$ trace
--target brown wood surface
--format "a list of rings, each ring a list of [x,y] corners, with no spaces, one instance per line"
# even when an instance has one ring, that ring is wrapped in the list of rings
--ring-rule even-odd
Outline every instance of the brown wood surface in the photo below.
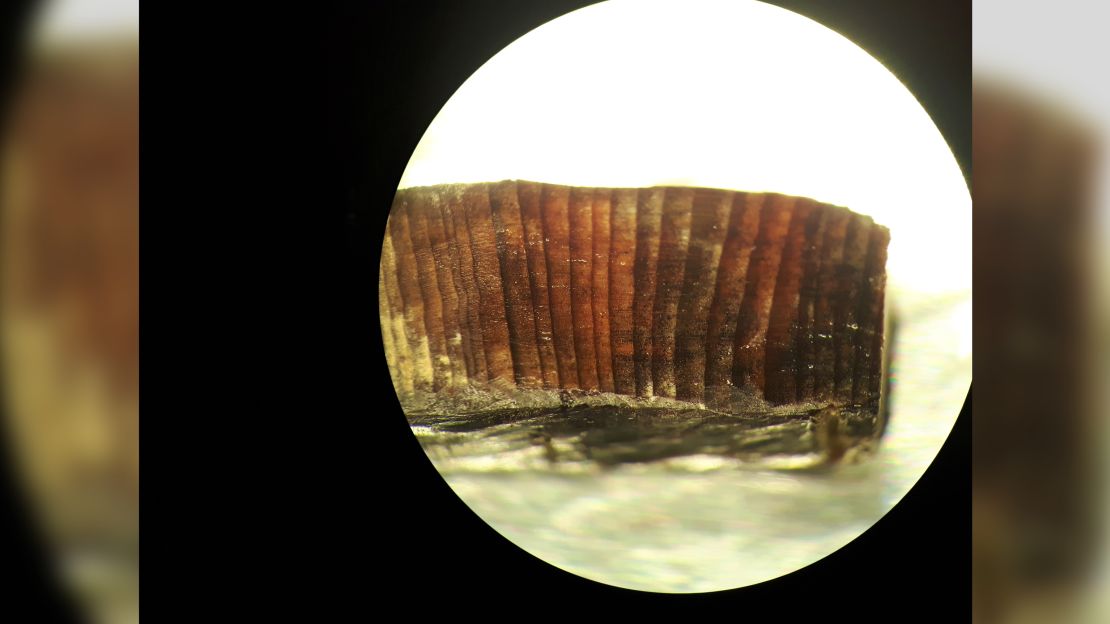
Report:
[[[633,319],[634,363],[637,396],[646,397],[653,396],[653,333],[654,309],[657,280],[657,269],[662,215],[666,192],[664,188],[644,189],[638,196],[636,230],[637,242],[634,275]]]
[[[795,203],[794,211],[782,254],[767,327],[764,363],[765,367],[765,383],[764,394],[768,401],[782,403],[793,401],[797,396],[796,384],[800,357],[797,340],[799,331],[799,311],[805,254],[809,241],[807,234],[810,217],[817,208],[816,203],[807,199],[798,199]]]
[[[388,365],[399,395],[496,384],[502,386],[609,392],[633,396],[675,398],[727,409],[750,403],[750,397],[781,405],[800,401],[876,408],[882,381],[883,321],[888,230],[847,209],[787,195],[675,187],[633,189],[585,188],[521,181],[445,185],[399,190],[388,223],[379,283],[380,312]]]
[[[676,397],[681,399],[699,402],[704,401],[707,354],[706,350],[709,316],[716,288],[718,267],[720,263],[733,206],[734,193],[709,189],[699,189],[695,194],[692,205],[691,231],[675,334],[676,348],[675,355]]]
[[[611,222],[610,265],[610,332],[613,361],[614,391],[621,394],[634,395],[636,391],[634,356],[633,310],[635,286],[634,269],[637,249],[636,226],[638,189],[616,189],[613,194]]]
[[[570,249],[571,303],[576,360],[580,387],[586,390],[599,390],[595,344],[592,283],[593,285],[593,201],[594,189],[576,187],[571,190],[568,208],[568,217]]]
[[[537,344],[535,314],[532,303],[532,293],[520,206],[515,182],[505,181],[491,186],[490,195],[492,215],[498,242],[497,246],[510,340],[510,346],[516,383],[525,387],[539,387],[544,385]]]
[[[559,384],[558,364],[553,337],[553,326],[549,300],[549,286],[541,204],[542,184],[520,181],[517,185],[532,298],[532,307],[535,318],[536,342],[544,388],[557,388]]]
[[[449,200],[442,206],[446,223],[451,223],[453,239],[456,244],[456,260],[459,270],[462,298],[466,305],[465,326],[470,352],[469,358],[472,368],[470,378],[478,382],[489,379],[489,375],[485,352],[485,342],[482,331],[481,308],[479,289],[465,208],[465,188],[460,185],[452,185],[444,191]]]
[[[545,185],[542,190],[541,207],[547,264],[549,301],[560,388],[567,389],[580,389],[579,372],[576,357],[573,309],[571,290],[569,212],[570,186]]]
[[[469,229],[471,250],[474,260],[474,272],[477,281],[482,332],[488,375],[490,380],[514,381],[514,375],[509,333],[498,252],[489,198],[489,185],[482,184],[469,187],[464,194],[464,208]]]
[[[795,198],[771,193],[764,204],[756,247],[751,260],[744,298],[737,322],[736,339],[734,350],[732,383],[735,387],[748,390],[762,396],[764,388],[766,337],[772,303],[784,248],[794,209]]]
[[[657,263],[657,284],[653,314],[652,334],[654,338],[652,347],[653,357],[653,395],[674,398],[676,394],[674,362],[678,306],[682,292],[689,243],[694,189],[690,188],[668,188],[661,218],[659,253]]]
[[[763,215],[763,208],[766,198],[764,194],[750,194],[738,193],[734,199],[728,229],[719,264],[714,297],[708,318],[706,340],[706,401],[715,407],[731,401],[732,377],[737,323],[747,287],[752,256]]]
[[[593,222],[593,262],[592,287],[595,347],[597,362],[598,388],[604,392],[614,392],[613,358],[610,328],[609,289],[609,277],[612,197],[614,192],[610,189],[594,189],[592,214]]]
[[[408,207],[410,191],[398,191],[387,225],[396,262],[398,293],[402,302],[406,336],[413,358],[413,378],[414,392],[431,392],[434,387],[434,378],[432,356],[429,344],[428,332],[425,328],[425,314],[416,261],[409,230]]]

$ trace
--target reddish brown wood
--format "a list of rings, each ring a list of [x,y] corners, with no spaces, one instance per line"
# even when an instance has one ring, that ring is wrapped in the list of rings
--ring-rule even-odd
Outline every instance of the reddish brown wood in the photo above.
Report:
[[[489,198],[489,185],[482,184],[467,187],[464,197],[464,205],[470,236],[471,249],[474,260],[474,271],[477,280],[482,332],[488,375],[490,380],[514,381],[514,375],[508,326],[499,260]]]
[[[772,302],[781,262],[782,255],[794,210],[795,198],[771,193],[764,205],[760,228],[749,271],[745,294],[737,324],[732,380],[735,387],[748,390],[762,396],[764,391],[766,336]]]
[[[701,402],[704,398],[706,373],[708,322],[717,283],[717,276],[733,206],[734,193],[708,189],[698,189],[693,197],[691,231],[675,335],[676,347],[675,356],[676,394],[679,399]]]
[[[521,181],[517,185],[532,298],[532,307],[535,317],[536,341],[544,388],[557,388],[559,384],[558,366],[553,337],[553,326],[549,300],[549,286],[541,205],[541,184]]]
[[[637,242],[635,268],[634,266],[635,290],[633,302],[633,321],[634,361],[637,396],[646,397],[653,396],[653,326],[657,276],[657,270],[662,212],[666,189],[662,188],[643,189],[638,197],[636,229]]]
[[[399,191],[390,219],[379,280],[380,311],[388,364],[399,394],[438,391],[450,387],[487,385],[595,391],[702,402],[716,408],[747,409],[762,399],[777,405],[799,401],[876,408],[882,376],[885,269],[889,232],[867,217],[807,198],[680,187],[601,189],[506,181],[492,184],[443,185]]]
[[[636,226],[638,195],[638,189],[616,189],[613,194],[611,222],[610,289],[610,331],[613,359],[614,391],[621,394],[634,395],[636,391],[633,309],[635,289],[634,269],[637,249]]]
[[[694,188],[668,188],[661,217],[659,254],[657,264],[657,287],[654,305],[652,330],[653,340],[652,351],[653,395],[674,398],[676,393],[674,361],[678,306],[682,291],[690,234]]]
[[[719,264],[714,297],[708,318],[706,340],[706,401],[715,406],[726,406],[732,395],[732,378],[737,322],[745,295],[752,255],[762,219],[765,195],[739,193],[734,197],[727,234]]]
[[[798,199],[795,203],[794,211],[782,254],[767,327],[764,363],[765,369],[765,385],[764,394],[767,400],[774,403],[786,403],[796,399],[799,356],[798,344],[800,292],[804,268],[805,251],[810,242],[806,235],[810,217],[817,208],[816,202],[808,199]]]
[[[515,182],[508,181],[491,185],[490,194],[492,215],[498,242],[497,246],[510,340],[510,346],[516,383],[525,387],[539,387],[543,385],[542,373],[536,339],[535,314],[532,303],[532,294],[520,207]]]
[[[550,309],[560,388],[569,389],[580,389],[579,372],[576,357],[572,297],[571,293],[569,211],[570,186],[544,185],[542,189],[541,206],[547,266]]]
[[[612,189],[596,189],[594,193],[592,214],[593,218],[593,265],[592,286],[595,346],[599,389],[604,392],[613,392],[615,388],[613,370],[613,360],[611,344],[609,297],[609,275],[611,224],[610,217],[613,193]]]
[[[460,185],[451,185],[444,192],[451,199],[443,205],[446,220],[452,224],[453,237],[457,246],[456,260],[458,264],[464,302],[466,303],[466,325],[473,369],[470,378],[478,382],[490,379],[486,362],[485,343],[482,330],[481,309],[478,280],[474,270],[474,257],[470,239],[470,232],[466,217],[465,200],[466,188]]]
[[[570,251],[571,303],[576,360],[580,387],[586,390],[599,390],[595,344],[592,284],[593,278],[593,199],[594,189],[576,187],[571,189],[568,212]]]

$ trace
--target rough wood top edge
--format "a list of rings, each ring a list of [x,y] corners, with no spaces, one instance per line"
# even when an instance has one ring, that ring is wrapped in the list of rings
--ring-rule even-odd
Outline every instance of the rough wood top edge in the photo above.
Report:
[[[877,222],[870,216],[843,205],[824,201],[808,196],[791,194],[773,191],[766,191],[747,189],[729,188],[667,184],[644,186],[581,186],[513,178],[493,181],[477,182],[458,182],[402,187],[397,188],[398,192],[421,191],[425,190],[459,188],[480,185],[493,186],[506,183],[539,185],[569,189],[574,188],[606,189],[614,191],[621,191],[649,189],[692,189],[696,191],[713,191],[727,193],[747,193],[812,202],[822,208],[840,208],[871,220],[871,225],[886,230],[889,234],[889,228]]]

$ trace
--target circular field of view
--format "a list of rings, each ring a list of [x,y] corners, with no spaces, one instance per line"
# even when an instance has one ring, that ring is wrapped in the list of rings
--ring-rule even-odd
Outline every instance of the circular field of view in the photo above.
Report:
[[[852,42],[812,20],[761,2],[700,0],[682,3],[612,0],[569,13],[530,32],[499,52],[463,84],[428,127],[403,176],[386,235],[379,282],[385,352],[402,406],[426,453],[459,497],[490,526],[528,552],[566,571],[613,586],[656,592],[705,592],[746,586],[787,574],[825,557],[859,536],[897,504],[933,461],[956,421],[971,383],[971,197],[956,159],[926,112],[895,76]]]

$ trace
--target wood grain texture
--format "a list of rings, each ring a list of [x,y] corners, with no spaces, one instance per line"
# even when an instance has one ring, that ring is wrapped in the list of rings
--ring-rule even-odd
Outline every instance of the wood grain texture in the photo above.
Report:
[[[471,379],[477,382],[489,379],[485,351],[485,343],[482,332],[481,307],[478,282],[474,269],[474,259],[465,207],[465,188],[459,185],[453,185],[444,191],[448,199],[442,207],[445,217],[445,222],[451,222],[453,240],[456,245],[456,262],[458,266],[461,284],[462,301],[466,306],[464,317],[466,318],[467,343],[469,347],[468,357],[472,366]]]
[[[751,193],[671,186],[636,189],[583,188],[523,181],[505,181],[489,184],[447,185],[400,190],[389,219],[379,282],[380,314],[388,365],[399,395],[496,385],[676,399],[728,410],[757,398],[773,405],[806,403],[876,408],[882,386],[883,323],[888,229],[845,208],[775,193]]]
[[[473,256],[475,278],[477,282],[481,328],[489,380],[514,380],[514,375],[506,310],[499,259],[487,184],[470,186],[464,194],[464,209],[469,230],[471,251]]]
[[[525,240],[525,246],[532,299],[532,308],[535,316],[536,342],[544,388],[555,388],[559,386],[558,364],[553,338],[553,324],[550,310],[547,262],[541,206],[541,184],[521,181],[517,183],[518,197]]]
[[[772,402],[783,403],[796,399],[798,367],[801,359],[797,341],[800,317],[799,313],[805,253],[809,241],[807,237],[810,216],[816,209],[816,203],[807,199],[798,199],[795,204],[790,226],[781,258],[767,328],[764,364],[765,396]]]
[[[451,364],[451,373],[454,385],[462,386],[467,383],[469,375],[463,343],[463,332],[459,316],[458,269],[450,250],[450,238],[444,223],[442,210],[443,198],[441,192],[430,193],[425,215],[427,231],[435,268],[436,279],[442,301],[442,316],[448,354]]]
[[[610,331],[609,288],[609,278],[612,195],[612,189],[596,189],[594,193],[592,212],[593,238],[593,253],[592,296],[595,346],[598,382],[599,389],[604,392],[613,392],[615,388],[613,370],[612,344]]]
[[[657,286],[653,311],[652,336],[652,361],[654,396],[676,397],[674,361],[678,306],[682,292],[690,233],[694,188],[668,188],[661,218],[659,250],[657,264]]]
[[[435,210],[429,214],[434,255],[440,275],[440,283],[445,293],[445,317],[453,317],[453,326],[457,334],[458,350],[462,356],[461,373],[456,362],[455,374],[468,383],[470,379],[485,379],[484,372],[479,378],[475,361],[475,351],[480,347],[471,343],[471,331],[469,313],[470,309],[465,280],[459,260],[460,250],[450,207],[453,201],[450,189],[437,189],[431,193]]]
[[[542,374],[537,343],[536,323],[520,207],[515,183],[506,181],[491,186],[490,198],[493,220],[497,237],[497,246],[510,340],[510,350],[517,384],[526,387],[542,387]]]
[[[845,209],[832,209],[829,213],[826,231],[824,235],[822,257],[818,280],[814,314],[815,382],[814,396],[819,400],[831,400],[835,387],[835,366],[836,358],[833,339],[836,325],[833,306],[835,294],[839,284],[838,276],[844,253],[844,243],[851,214]]]
[[[852,399],[856,341],[860,330],[858,322],[861,294],[866,267],[869,239],[873,224],[870,218],[852,214],[846,234],[843,263],[840,268],[840,282],[834,303],[836,323],[833,334],[835,354],[835,395],[837,400],[846,403]]]
[[[886,278],[885,269],[890,233],[887,228],[875,225],[872,230],[868,248],[867,268],[861,294],[858,338],[854,366],[852,403],[877,408],[880,396],[881,368],[883,342],[884,296]]]
[[[762,395],[764,390],[766,339],[772,304],[781,265],[782,254],[787,238],[794,210],[795,198],[772,193],[764,204],[759,231],[750,264],[745,293],[737,323],[736,338],[734,350],[732,382],[735,387]]]
[[[411,192],[399,192],[396,199],[387,224],[394,254],[397,271],[397,293],[403,307],[403,314],[405,334],[412,355],[414,391],[425,392],[434,390],[434,378],[431,352],[429,346],[429,333],[425,328],[425,316],[423,300],[418,276],[417,263],[411,242],[408,220],[408,205]]]
[[[410,346],[405,331],[404,305],[401,299],[397,276],[396,263],[391,236],[387,234],[384,238],[382,256],[379,268],[379,305],[383,336],[387,357],[396,392],[400,396],[411,395],[414,390],[414,373]]]
[[[636,225],[638,194],[637,189],[618,189],[613,192],[611,223],[610,264],[609,282],[610,286],[610,334],[613,363],[614,391],[620,394],[633,395],[636,390],[634,361],[633,310],[635,286],[634,270],[637,246]]]
[[[653,329],[657,276],[657,270],[665,188],[650,188],[638,194],[636,232],[637,242],[634,272],[633,321],[634,365],[637,396],[646,397],[653,396]]]
[[[568,208],[568,217],[570,248],[571,306],[574,334],[574,343],[580,388],[587,390],[598,390],[596,346],[594,333],[593,294],[593,202],[594,188],[572,188]]]
[[[451,362],[443,319],[443,303],[439,287],[434,258],[428,234],[427,219],[428,204],[431,200],[431,194],[412,194],[407,203],[409,232],[417,270],[416,274],[423,303],[425,326],[432,361],[433,377],[433,385],[436,390],[452,385]]]
[[[717,284],[717,277],[733,207],[734,193],[709,189],[697,189],[692,204],[691,230],[675,335],[676,396],[680,399],[701,402],[704,397],[707,355],[707,342],[709,317]]]
[[[544,187],[541,197],[541,208],[548,277],[549,308],[552,319],[552,330],[558,370],[558,387],[565,389],[579,389],[579,371],[576,359],[575,340],[573,321],[573,304],[571,292],[569,211],[570,187],[549,185]]]
[[[815,315],[822,255],[826,229],[831,211],[818,209],[813,211],[807,224],[806,239],[808,243],[804,253],[802,281],[799,288],[798,332],[796,348],[799,359],[796,381],[796,398],[813,397],[816,386],[816,370],[817,360]]]
[[[715,293],[708,318],[706,340],[706,402],[713,406],[724,405],[731,399],[732,379],[737,321],[745,296],[752,253],[755,249],[766,197],[761,194],[737,194],[734,199],[728,230],[719,265]]]

